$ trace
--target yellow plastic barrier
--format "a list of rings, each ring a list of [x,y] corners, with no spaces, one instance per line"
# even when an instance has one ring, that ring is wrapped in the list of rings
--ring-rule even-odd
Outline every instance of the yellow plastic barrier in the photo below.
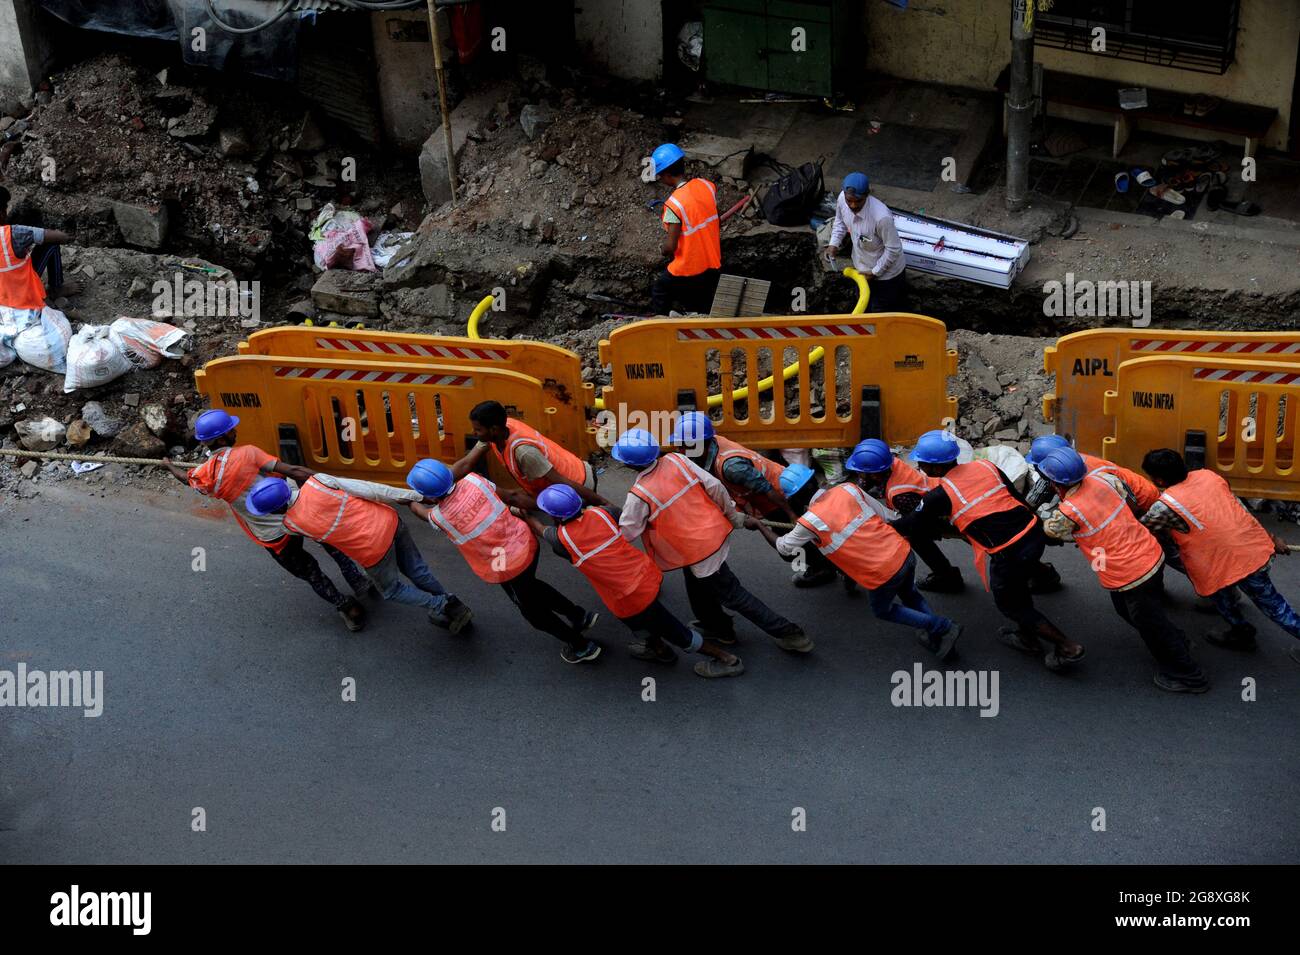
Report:
[[[1116,370],[1128,359],[1163,354],[1251,358],[1266,355],[1272,361],[1287,363],[1300,362],[1300,332],[1243,333],[1129,328],[1092,329],[1060,337],[1055,345],[1044,348],[1044,371],[1056,376],[1055,391],[1043,396],[1042,413],[1045,421],[1055,422],[1057,432],[1073,437],[1079,450],[1100,455],[1103,439],[1113,433],[1101,414],[1104,391],[1114,387]]]
[[[1205,466],[1224,476],[1238,495],[1300,501],[1300,471],[1296,470],[1297,439],[1297,411],[1300,404],[1300,365],[1279,365],[1273,357],[1259,360],[1233,359],[1207,354],[1136,358],[1122,363],[1117,370],[1115,389],[1105,392],[1104,412],[1113,423],[1114,434],[1103,441],[1101,456],[1138,471],[1146,451],[1166,447],[1181,451],[1190,444],[1188,432],[1204,432]]]
[[[593,430],[589,427],[587,411],[594,402],[594,387],[582,379],[582,362],[577,354],[554,345],[535,341],[501,340],[329,328],[286,326],[258,331],[239,345],[239,354],[394,362],[424,365],[430,363],[471,367],[487,365],[512,370],[539,380],[546,394],[546,403],[556,408],[545,434],[583,457],[596,449]]]
[[[667,413],[684,408],[704,408],[710,392],[721,391],[721,401],[710,413],[719,431],[758,448],[846,446],[858,442],[866,429],[894,442],[907,442],[956,415],[956,399],[946,396],[946,376],[956,373],[957,353],[946,349],[946,327],[937,320],[913,314],[893,313],[864,316],[821,316],[740,318],[654,319],[619,327],[600,346],[600,360],[612,368],[612,384],[603,389],[605,423],[618,428],[645,426],[664,439],[671,425]],[[795,369],[781,387],[752,399],[749,390],[787,364]],[[830,359],[816,366],[814,355],[824,350]],[[736,390],[726,388],[739,379],[744,383]]]
[[[403,485],[410,467],[420,458],[433,457],[450,463],[467,452],[472,434],[467,413],[477,402],[491,398],[501,402],[515,416],[545,433],[554,433],[555,409],[540,379],[503,368],[442,364],[251,355],[214,359],[196,374],[196,387],[213,408],[222,408],[240,417],[239,437],[273,454],[289,456],[289,447],[296,441],[303,464],[333,474]]]

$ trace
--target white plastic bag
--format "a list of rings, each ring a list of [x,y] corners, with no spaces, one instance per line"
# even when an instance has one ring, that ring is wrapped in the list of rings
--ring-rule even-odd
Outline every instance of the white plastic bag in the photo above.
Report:
[[[189,349],[188,332],[166,323],[129,317],[119,317],[109,326],[110,336],[131,363],[137,367],[152,368],[158,366],[164,358],[180,358]]]
[[[981,457],[994,463],[1007,477],[1011,482],[1019,487],[1019,482],[1029,471],[1030,467],[1025,458],[1016,448],[1006,445],[991,445],[974,453],[977,458]]]
[[[12,347],[12,342],[18,331],[16,326],[0,320],[0,368],[5,367],[13,362],[17,357],[16,353]]]
[[[98,386],[109,382],[132,370],[133,366],[121,347],[111,338],[109,326],[85,326],[71,338],[67,352],[67,365],[64,392],[69,393],[81,388]]]
[[[37,321],[17,333],[13,340],[12,348],[20,359],[26,363],[40,369],[61,374],[66,371],[66,354],[72,334],[70,325],[64,313],[47,305],[42,310]]]

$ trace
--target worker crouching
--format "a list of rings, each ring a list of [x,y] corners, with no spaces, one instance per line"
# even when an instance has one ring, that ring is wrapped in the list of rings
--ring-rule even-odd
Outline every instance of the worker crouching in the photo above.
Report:
[[[737,676],[745,671],[741,659],[680,622],[658,599],[664,575],[652,559],[625,539],[619,527],[620,509],[616,507],[583,506],[582,498],[569,486],[557,484],[544,489],[537,499],[538,507],[555,520],[556,526],[548,527],[530,515],[521,513],[536,537],[548,544],[557,555],[571,562],[587,579],[606,607],[632,632],[646,637],[629,645],[630,655],[640,660],[671,664],[678,658],[672,647],[705,655],[708,659],[695,664],[695,673],[706,678]]]
[[[816,495],[791,531],[778,539],[766,526],[762,532],[785,559],[793,558],[810,542],[839,569],[867,591],[873,613],[878,618],[922,631],[921,644],[943,661],[951,655],[962,630],[961,626],[933,611],[915,584],[916,559],[909,542],[883,519],[888,512],[866,492],[873,480],[867,468],[876,465],[876,447],[860,443],[844,463],[851,478]]]
[[[541,549],[525,521],[510,511],[512,504],[522,509],[533,507],[533,499],[519,491],[499,491],[493,482],[469,471],[470,460],[467,455],[451,467],[430,458],[419,461],[408,474],[408,484],[421,498],[409,504],[410,509],[449,539],[476,575],[489,584],[499,584],[527,621],[538,630],[554,636],[563,643],[561,658],[571,664],[594,662],[601,654],[600,644],[586,636],[598,620],[598,613],[585,611],[536,576]]]

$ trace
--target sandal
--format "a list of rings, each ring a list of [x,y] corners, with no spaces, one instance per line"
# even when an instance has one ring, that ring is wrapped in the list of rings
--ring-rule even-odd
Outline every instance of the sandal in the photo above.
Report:
[[[1186,201],[1185,197],[1175,189],[1166,184],[1156,186],[1149,191],[1155,197],[1173,205],[1183,205]]]
[[[658,648],[652,647],[648,641],[636,641],[628,645],[629,654],[636,659],[651,662],[656,662],[671,665],[677,661],[679,655],[669,646],[660,642]]]
[[[1131,177],[1141,185],[1148,188],[1156,184],[1156,180],[1150,171],[1136,166],[1131,172]]]
[[[1078,655],[1073,657],[1066,657],[1061,655],[1055,647],[1046,653],[1043,659],[1044,665],[1053,672],[1060,672],[1067,669],[1083,660],[1086,655],[1086,650],[1081,649]]]
[[[1221,201],[1218,207],[1225,211],[1242,216],[1256,216],[1262,211],[1260,206],[1252,202],[1243,199],[1236,201]]]

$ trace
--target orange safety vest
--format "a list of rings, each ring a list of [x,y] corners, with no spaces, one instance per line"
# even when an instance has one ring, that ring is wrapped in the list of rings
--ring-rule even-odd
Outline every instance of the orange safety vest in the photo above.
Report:
[[[1148,510],[1160,496],[1160,491],[1149,479],[1135,472],[1101,458],[1084,453],[1080,455],[1088,469],[1088,473],[1108,472],[1116,475],[1129,487],[1142,511]]]
[[[516,577],[531,564],[538,549],[537,541],[524,521],[510,513],[508,507],[486,480],[475,474],[469,474],[457,482],[452,492],[429,512],[429,522],[444,532],[477,575],[487,583],[504,583]]]
[[[559,474],[580,486],[586,483],[586,466],[577,456],[528,425],[514,418],[507,418],[507,428],[510,434],[503,453],[494,443],[492,447],[494,453],[524,490],[534,497],[553,482],[545,479],[531,479],[524,476],[516,461],[515,452],[522,445],[530,445],[539,449]]]
[[[1211,470],[1192,470],[1183,482],[1165,490],[1159,499],[1183,518],[1190,528],[1188,533],[1172,532],[1189,579],[1199,596],[1208,596],[1239,581],[1266,566],[1275,552],[1272,538],[1233,494],[1226,480]]]
[[[958,531],[963,534],[970,524],[982,517],[1018,508],[1024,509],[1028,517],[1027,525],[1014,536],[996,548],[987,548],[968,537],[974,553],[975,566],[987,591],[989,587],[987,568],[987,557],[1016,543],[1036,525],[1037,516],[1018,502],[1004,484],[1000,470],[991,461],[975,460],[955,467],[939,480],[939,486],[943,488],[951,504],[952,512],[951,521]]]
[[[582,572],[606,606],[619,618],[631,617],[644,611],[657,597],[664,576],[652,559],[624,538],[619,527],[603,508],[593,507],[586,509],[577,517],[559,526],[558,536],[577,569]]]
[[[312,477],[302,485],[296,498],[285,513],[284,524],[289,531],[335,547],[366,569],[378,565],[394,542],[399,517],[393,508],[329,487]]]
[[[696,178],[687,181],[677,188],[665,202],[666,207],[672,209],[680,221],[681,230],[672,261],[666,266],[669,273],[676,276],[692,276],[721,267],[720,224],[714,185],[707,180]]]
[[[912,466],[900,457],[896,456],[893,460],[884,491],[886,503],[893,508],[895,496],[911,493],[923,495],[934,486],[931,478]]]
[[[722,481],[737,502],[747,505],[752,509],[756,507],[755,492],[727,480],[724,475],[724,465],[727,460],[737,457],[746,459],[766,478],[773,488],[773,498],[784,499],[781,488],[780,479],[783,470],[782,466],[742,445],[719,435],[714,438],[718,446],[711,470],[716,477]]]
[[[43,308],[46,300],[45,290],[40,278],[33,267],[30,256],[20,257],[15,253],[12,241],[12,226],[0,226],[0,305],[15,309],[26,309],[39,310]]]
[[[841,570],[865,589],[874,590],[888,582],[903,565],[911,551],[909,543],[872,509],[863,491],[853,483],[842,483],[815,496],[804,514],[798,518],[798,523],[816,535],[818,549]]]
[[[1073,535],[1075,542],[1088,558],[1103,587],[1112,590],[1132,584],[1154,570],[1163,560],[1163,550],[1154,536],[1133,514],[1124,498],[1102,478],[1089,473],[1078,486],[1061,501],[1061,511],[1077,525]]]
[[[204,464],[190,471],[188,482],[200,492],[226,502],[238,524],[247,536],[257,544],[279,554],[290,542],[287,534],[275,540],[265,541],[257,537],[248,526],[241,511],[247,491],[262,476],[261,469],[266,462],[276,462],[275,458],[253,445],[239,445],[219,449]]]
[[[662,570],[670,570],[694,564],[717,552],[733,529],[731,522],[704,489],[688,461],[680,453],[672,452],[663,456],[653,465],[640,473],[629,492],[649,505],[650,511],[644,534],[646,550]]]

